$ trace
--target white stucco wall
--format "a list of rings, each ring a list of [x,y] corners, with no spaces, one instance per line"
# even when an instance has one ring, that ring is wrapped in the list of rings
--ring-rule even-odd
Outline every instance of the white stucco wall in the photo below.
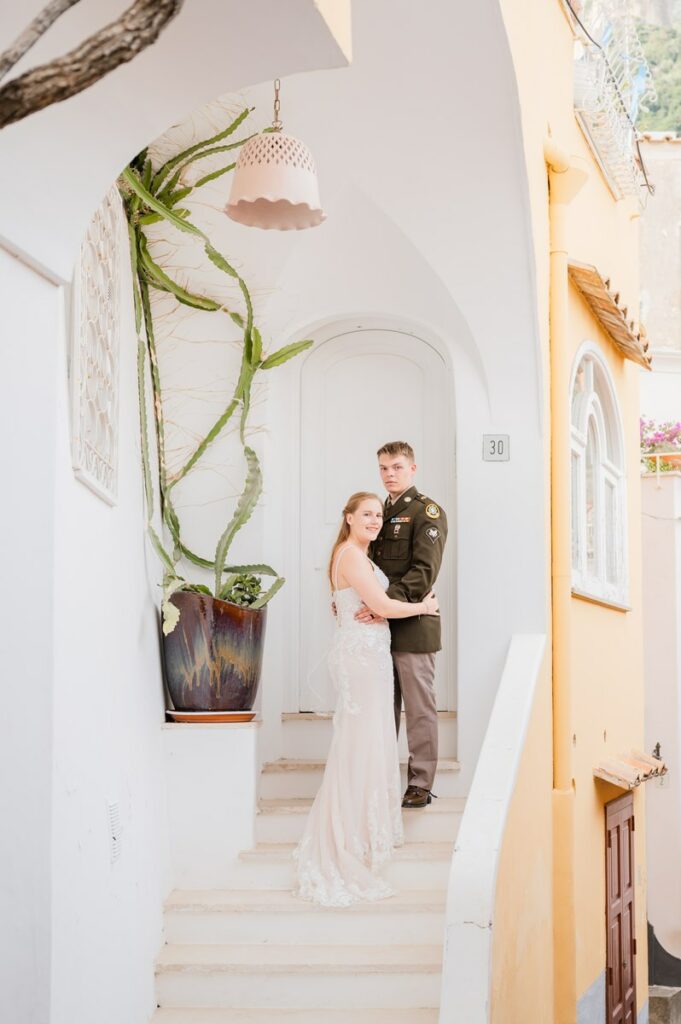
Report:
[[[681,357],[681,248],[678,243],[681,226],[681,140],[665,138],[664,133],[651,133],[642,143],[642,153],[651,178],[655,185],[655,194],[649,198],[640,221],[641,313],[654,351],[675,352]]]
[[[647,419],[653,419],[659,422],[678,422],[681,418],[681,348],[678,352],[654,353],[652,372],[641,371],[640,401],[641,415]]]
[[[681,752],[681,472],[661,474],[660,485],[653,475],[642,479],[643,543],[643,595],[645,650],[645,749],[650,751],[659,741],[662,755],[671,768],[668,776],[647,786],[646,811],[648,878],[648,918],[664,948],[676,957],[681,959],[681,888],[678,869],[681,858],[681,782],[678,769]]]
[[[54,338],[58,358],[53,385],[57,395],[55,526],[53,837],[53,963],[52,1024],[85,1024],[96,1005],[98,1022],[143,1021],[154,1007],[153,964],[161,941],[162,901],[171,883],[167,842],[166,798],[161,739],[164,705],[157,620],[160,573],[159,561],[147,555],[137,407],[136,342],[128,263],[124,252],[120,323],[118,503],[110,508],[74,477],[71,465],[67,360],[68,336]],[[115,865],[110,862],[108,802],[119,802],[122,829],[121,854]]]
[[[681,230],[681,138],[665,138],[664,133],[652,133],[642,144],[642,151],[656,189],[654,196],[650,197],[640,221],[641,320],[645,323],[653,355],[652,373],[641,372],[641,415],[661,421],[681,421],[681,248],[679,241]]]
[[[50,997],[51,820],[52,719],[54,679],[52,617],[54,604],[53,529],[51,514],[55,499],[54,430],[56,407],[55,380],[57,362],[56,327],[60,314],[59,289],[0,248],[0,298],[3,362],[0,377],[0,427],[2,434],[3,499],[0,503],[0,560],[4,577],[0,604],[0,658],[4,708],[0,718],[0,921],[0,1019],[25,1024],[44,1024],[48,1020]]]
[[[228,889],[234,887],[234,871],[240,852],[254,847],[257,792],[259,779],[258,740],[261,722],[255,721],[238,723],[167,723],[161,731],[168,796],[169,847],[173,885],[181,889]]]

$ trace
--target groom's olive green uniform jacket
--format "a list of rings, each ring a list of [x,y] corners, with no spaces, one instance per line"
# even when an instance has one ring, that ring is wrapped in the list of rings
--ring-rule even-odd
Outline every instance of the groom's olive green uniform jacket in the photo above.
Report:
[[[439,505],[412,486],[393,504],[385,503],[383,527],[373,545],[372,558],[389,578],[388,596],[394,599],[412,602],[421,601],[433,588],[440,569],[447,533],[446,515]],[[432,653],[441,650],[441,625],[439,616],[426,615],[390,620],[392,650],[397,652]]]

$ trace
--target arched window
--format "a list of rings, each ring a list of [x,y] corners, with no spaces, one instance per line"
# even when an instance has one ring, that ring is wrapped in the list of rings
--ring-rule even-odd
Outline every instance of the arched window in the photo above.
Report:
[[[627,599],[626,534],[626,504],[623,443],[620,419],[613,386],[606,365],[595,346],[587,343],[578,353],[572,386],[571,418],[571,495],[572,553],[572,587],[575,592],[618,604],[625,604]]]

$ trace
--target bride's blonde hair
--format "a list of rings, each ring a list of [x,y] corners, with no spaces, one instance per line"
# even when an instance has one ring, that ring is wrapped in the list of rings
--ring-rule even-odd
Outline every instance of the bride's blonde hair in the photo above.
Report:
[[[362,502],[369,499],[373,499],[377,501],[382,509],[383,503],[376,493],[361,491],[353,494],[347,501],[342,511],[342,521],[340,529],[332,550],[328,568],[328,575],[330,584],[332,591],[334,587],[333,577],[332,573],[334,560],[339,547],[348,539],[350,532],[350,527],[345,516],[349,514],[354,514]]]

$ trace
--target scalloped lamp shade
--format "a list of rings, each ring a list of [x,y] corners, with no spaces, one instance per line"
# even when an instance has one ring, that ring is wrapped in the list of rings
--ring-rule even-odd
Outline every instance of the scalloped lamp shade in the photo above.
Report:
[[[280,131],[259,134],[243,146],[235,169],[230,196],[225,211],[230,218],[245,225],[264,229],[299,230],[319,225],[326,217],[321,207],[316,170],[310,151],[302,142]]]

